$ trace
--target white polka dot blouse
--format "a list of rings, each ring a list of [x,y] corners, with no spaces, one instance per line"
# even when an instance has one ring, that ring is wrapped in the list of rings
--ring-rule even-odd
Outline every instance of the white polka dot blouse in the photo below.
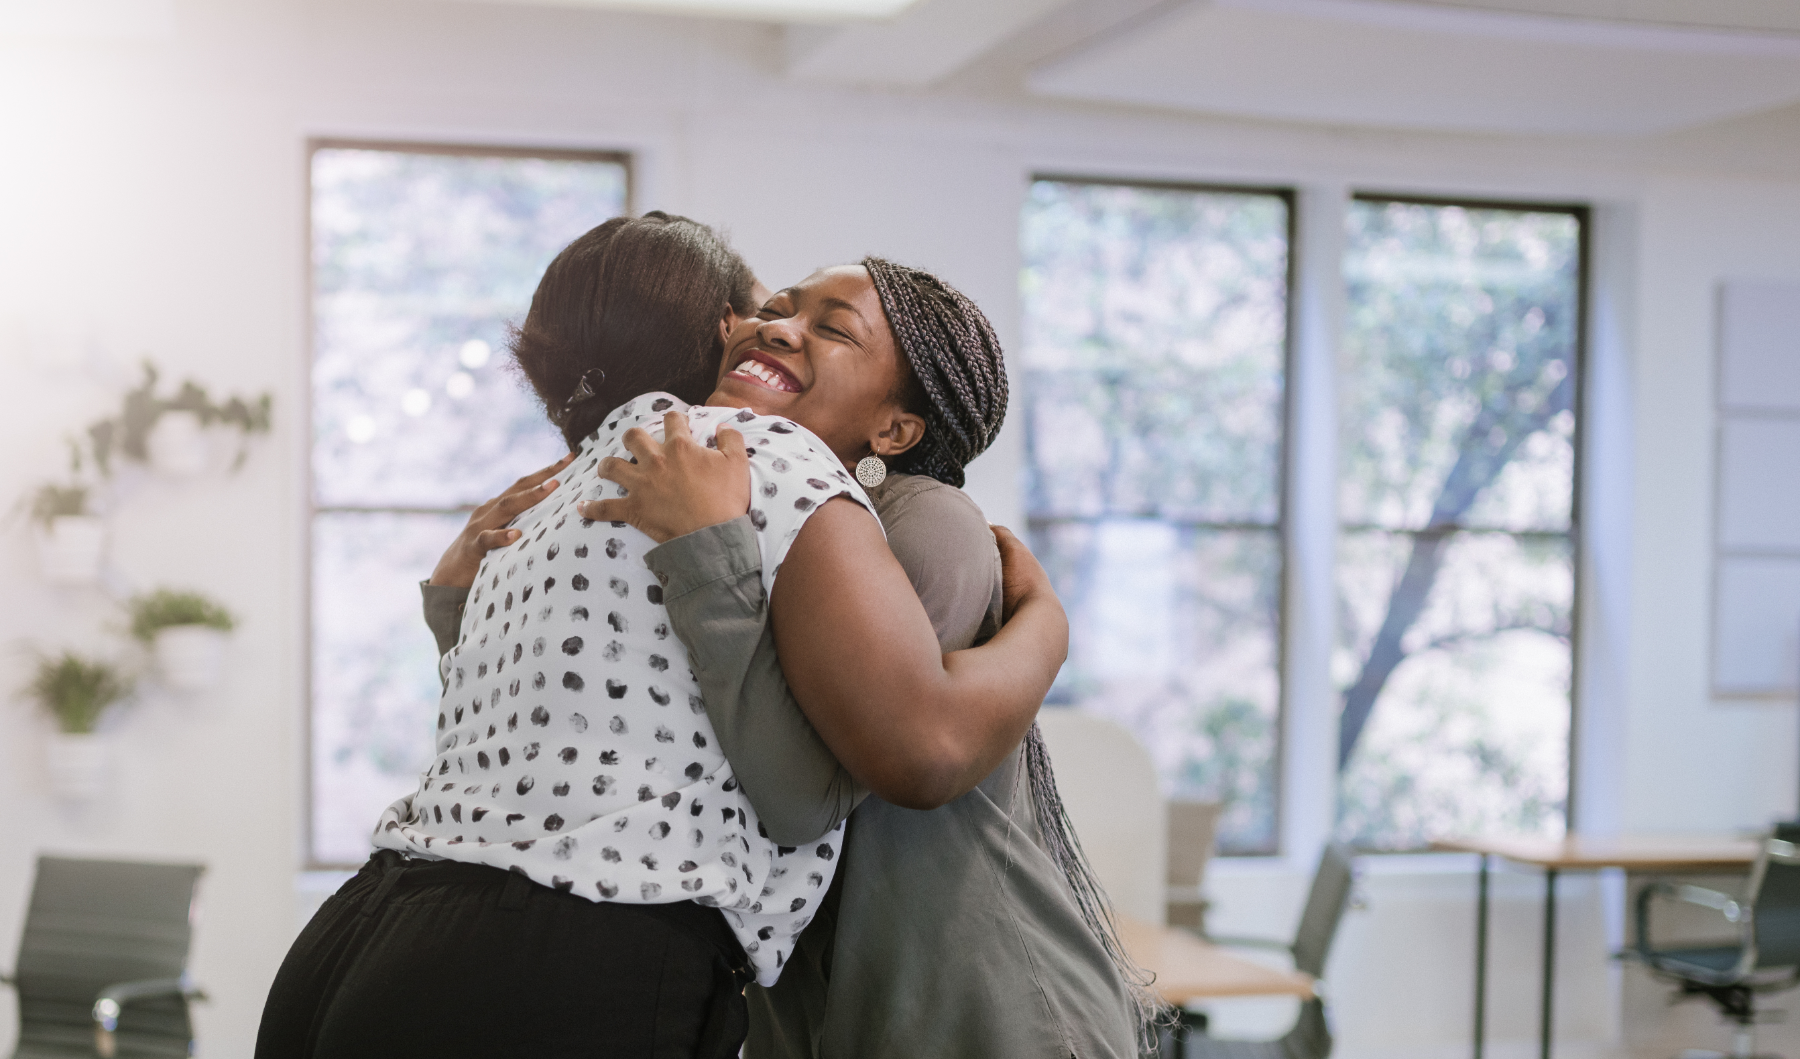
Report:
[[[719,748],[681,642],[671,634],[661,586],[641,560],[655,542],[624,523],[592,523],[574,513],[575,501],[622,495],[623,488],[597,477],[598,463],[607,456],[630,457],[618,439],[635,425],[660,437],[664,412],[686,408],[672,395],[648,394],[622,406],[583,445],[554,493],[512,522],[524,532],[516,544],[488,553],[466,605],[458,645],[441,661],[448,681],[436,721],[436,753],[416,792],[389,806],[376,826],[374,845],[415,856],[456,860],[523,872],[537,883],[597,901],[660,903],[688,900],[722,909],[764,985],[771,985],[830,883],[842,845],[842,825],[809,847],[779,847],[766,837]],[[720,425],[740,430],[751,455],[751,518],[761,544],[765,590],[771,588],[784,556],[809,515],[828,499],[846,495],[874,511],[868,498],[821,440],[791,421],[731,408],[687,408],[694,435],[710,445]]]

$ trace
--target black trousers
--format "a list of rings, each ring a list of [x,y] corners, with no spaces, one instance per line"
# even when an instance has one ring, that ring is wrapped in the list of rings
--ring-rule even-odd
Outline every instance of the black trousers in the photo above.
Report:
[[[685,902],[663,905],[598,903],[541,886],[520,875],[489,867],[443,861],[415,861],[381,850],[323,906],[296,940],[271,986],[256,1045],[256,1059],[467,1057],[723,1059],[737,1055],[748,1028],[743,988],[750,978],[747,960],[719,911]]]

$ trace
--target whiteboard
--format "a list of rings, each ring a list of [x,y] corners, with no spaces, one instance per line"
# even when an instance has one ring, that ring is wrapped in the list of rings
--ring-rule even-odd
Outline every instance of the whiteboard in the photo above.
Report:
[[[1738,281],[1723,285],[1720,300],[1720,408],[1738,410],[1768,409],[1800,412],[1800,282]]]
[[[1722,557],[1717,567],[1717,620],[1714,648],[1714,687],[1719,694],[1733,696],[1785,696],[1800,692],[1800,558],[1764,558]]]
[[[1800,416],[1784,418],[1727,417],[1720,430],[1718,542],[1722,550],[1793,551],[1800,555]]]
[[[1793,698],[1800,695],[1800,282],[1759,280],[1723,283],[1718,300],[1716,490],[1713,568],[1712,681],[1714,695],[1725,697]]]

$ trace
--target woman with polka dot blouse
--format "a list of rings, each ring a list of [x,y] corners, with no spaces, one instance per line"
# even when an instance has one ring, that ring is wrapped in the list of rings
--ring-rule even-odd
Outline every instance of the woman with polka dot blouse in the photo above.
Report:
[[[382,815],[372,862],[323,907],[297,941],[270,992],[257,1055],[733,1055],[744,1036],[743,982],[773,983],[835,873],[842,821],[799,847],[780,845],[763,826],[714,735],[684,643],[669,632],[664,582],[643,565],[651,541],[621,521],[586,520],[572,509],[578,500],[625,497],[601,480],[662,426],[665,442],[713,454],[741,468],[733,491],[755,525],[765,594],[790,554],[861,549],[871,560],[855,596],[864,613],[824,632],[844,671],[923,697],[977,705],[997,746],[1024,729],[1066,650],[1066,625],[1038,570],[1006,629],[984,648],[947,656],[873,520],[859,516],[874,536],[803,530],[821,517],[841,524],[838,499],[864,513],[870,505],[832,443],[855,431],[896,455],[918,441],[922,426],[892,398],[904,388],[890,336],[886,356],[818,364],[816,431],[752,408],[688,408],[707,392],[727,335],[748,308],[744,266],[702,225],[657,215],[607,223],[569,247],[548,270],[514,346],[520,365],[576,451],[480,565],[455,645],[445,656],[435,758],[416,791]],[[981,746],[950,769],[980,777],[1005,750]],[[812,590],[818,608],[841,613],[837,590]],[[886,321],[865,319],[869,345]]]

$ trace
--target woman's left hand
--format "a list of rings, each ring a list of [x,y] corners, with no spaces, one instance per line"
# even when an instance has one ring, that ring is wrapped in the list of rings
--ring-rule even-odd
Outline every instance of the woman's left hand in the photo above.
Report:
[[[428,582],[433,585],[467,588],[471,586],[483,560],[490,550],[511,544],[519,538],[520,531],[507,526],[513,519],[551,494],[560,483],[553,475],[562,470],[577,456],[571,453],[555,463],[519,479],[503,494],[487,501],[473,510],[465,527],[442,556]]]
[[[1003,623],[1011,621],[1014,614],[1028,599],[1045,598],[1060,610],[1060,603],[1047,573],[1026,545],[1006,527],[990,523],[990,530],[995,536],[1002,564]]]
[[[660,443],[639,427],[628,431],[621,440],[636,462],[609,457],[599,465],[599,476],[625,487],[627,496],[577,503],[577,514],[586,519],[629,523],[659,543],[742,516],[750,507],[748,459],[740,432],[721,428],[716,434],[716,450],[702,446],[693,439],[686,415],[671,411],[664,417],[664,440]]]

